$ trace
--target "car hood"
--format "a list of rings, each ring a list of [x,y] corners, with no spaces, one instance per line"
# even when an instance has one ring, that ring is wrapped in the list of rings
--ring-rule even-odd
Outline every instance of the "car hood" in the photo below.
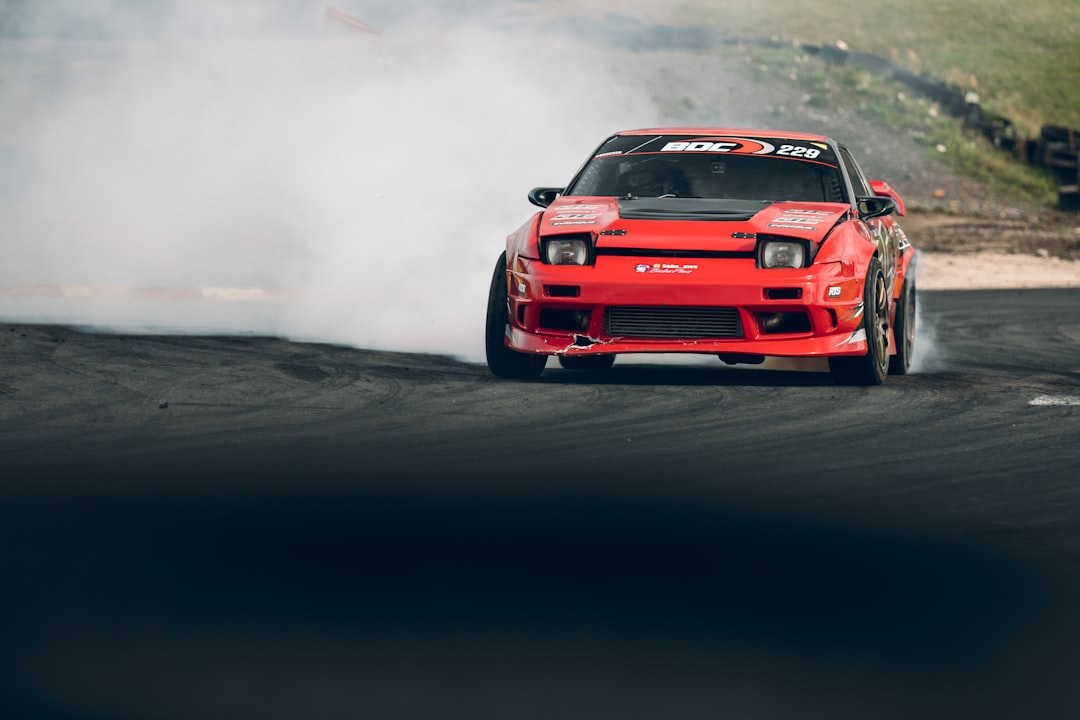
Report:
[[[841,203],[781,202],[766,204],[759,201],[733,200],[713,200],[693,198],[590,198],[571,197],[558,199],[544,213],[539,232],[543,236],[586,232],[596,235],[597,248],[631,248],[744,251],[753,249],[758,234],[783,235],[821,242],[836,224],[850,213],[850,206]]]

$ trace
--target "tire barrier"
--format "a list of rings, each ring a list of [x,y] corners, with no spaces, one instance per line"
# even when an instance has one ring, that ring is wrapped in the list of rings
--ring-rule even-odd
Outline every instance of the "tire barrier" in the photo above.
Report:
[[[1037,144],[1032,148],[1034,152],[1029,157],[1029,161],[1046,168],[1058,184],[1058,205],[1061,210],[1080,211],[1080,181],[1078,181],[1078,166],[1080,166],[1080,154],[1078,150],[1080,131],[1056,126],[1043,126]]]

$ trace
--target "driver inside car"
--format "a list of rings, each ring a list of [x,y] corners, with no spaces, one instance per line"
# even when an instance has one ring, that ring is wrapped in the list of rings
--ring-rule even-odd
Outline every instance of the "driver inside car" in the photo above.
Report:
[[[689,194],[686,190],[686,181],[681,178],[681,174],[676,168],[668,168],[656,162],[637,163],[620,175],[621,195],[635,197],[685,196]]]

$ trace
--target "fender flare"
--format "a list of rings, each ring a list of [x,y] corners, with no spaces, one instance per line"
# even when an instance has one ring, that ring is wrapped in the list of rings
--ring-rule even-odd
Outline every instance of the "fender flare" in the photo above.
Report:
[[[541,211],[536,213],[520,227],[506,238],[506,252],[508,267],[512,264],[514,260],[519,256],[531,259],[539,259],[539,227],[543,212]]]
[[[876,243],[867,234],[850,230],[839,229],[824,240],[814,261],[816,263],[841,263],[843,270],[843,275],[864,280],[870,261],[877,253]]]

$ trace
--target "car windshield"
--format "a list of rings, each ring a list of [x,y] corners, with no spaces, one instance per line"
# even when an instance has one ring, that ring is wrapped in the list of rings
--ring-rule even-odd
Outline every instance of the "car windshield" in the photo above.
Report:
[[[789,142],[772,139],[671,136],[615,136],[599,149],[596,155],[583,169],[566,194],[579,196],[664,197],[774,201],[847,202],[837,161],[829,145],[801,140]]]

